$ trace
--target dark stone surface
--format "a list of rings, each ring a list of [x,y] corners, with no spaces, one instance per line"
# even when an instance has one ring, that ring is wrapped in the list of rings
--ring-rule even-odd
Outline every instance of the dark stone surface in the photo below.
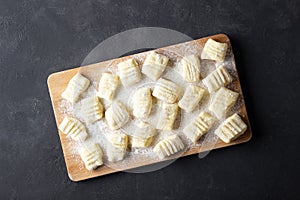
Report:
[[[299,153],[300,133],[299,109],[300,95],[300,66],[299,29],[300,5],[298,0],[280,1],[241,1],[235,0],[221,1],[217,0],[203,1],[192,0],[188,1],[129,0],[125,1],[97,0],[78,1],[56,0],[0,0],[0,114],[0,199],[160,199],[299,199],[300,161]],[[226,33],[231,38],[241,81],[253,130],[253,138],[249,143],[214,151],[202,160],[195,155],[180,159],[171,165],[161,170],[144,174],[118,173],[77,183],[70,181],[67,174],[46,84],[47,76],[51,73],[80,65],[85,56],[99,43],[108,37],[125,30],[145,26],[153,26],[169,28],[185,33],[193,38],[197,38],[218,33]]]

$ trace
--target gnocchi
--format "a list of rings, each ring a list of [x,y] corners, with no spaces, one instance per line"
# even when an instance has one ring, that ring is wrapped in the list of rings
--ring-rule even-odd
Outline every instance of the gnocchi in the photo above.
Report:
[[[147,118],[149,115],[151,110],[152,104],[152,99],[151,92],[150,88],[144,87],[135,91],[135,92],[133,96],[133,115],[137,118]]]
[[[179,64],[180,68],[181,74],[185,81],[190,82],[196,82],[200,81],[200,61],[197,55],[190,55],[188,56],[183,57]]]
[[[137,121],[137,126],[135,131],[130,139],[131,145],[131,147],[135,148],[139,148],[148,147],[152,142],[154,135],[155,137],[156,132],[155,128],[148,123],[147,122],[139,121],[138,123]]]
[[[239,95],[239,94],[229,89],[222,87],[217,91],[217,92],[209,107],[209,110],[213,112],[218,118],[226,117],[226,115],[235,103],[236,102]]]
[[[81,158],[84,162],[85,166],[87,170],[92,170],[97,168],[103,164],[102,155],[103,157],[102,149],[101,149],[99,144],[95,143],[89,146],[81,147],[79,151]]]
[[[175,104],[170,104],[162,102],[161,101],[160,107],[160,111],[159,120],[158,120],[156,128],[162,130],[171,130],[173,129],[173,125],[177,116],[178,106],[175,102]]]
[[[98,96],[101,98],[103,98],[109,101],[113,101],[112,100],[115,94],[115,92],[118,86],[119,82],[119,77],[116,75],[108,73],[102,73],[102,76],[99,83],[97,95]]]
[[[149,77],[150,79],[154,81],[158,80],[164,71],[168,63],[169,59],[169,58],[165,56],[152,51],[147,57],[144,62],[142,69],[142,73]]]
[[[186,126],[183,130],[183,132],[191,141],[195,143],[211,128],[215,121],[215,119],[213,116],[206,112],[201,112],[198,116],[193,119],[191,123]]]
[[[189,85],[185,91],[185,92],[182,98],[178,103],[178,106],[182,109],[189,113],[193,111],[199,103],[203,97],[205,93],[205,89],[202,89],[201,87],[193,85]]]
[[[67,87],[61,96],[68,101],[72,103],[73,103],[77,102],[81,94],[86,91],[90,84],[90,81],[82,75],[79,73],[78,73],[73,77],[72,77],[67,86]]]
[[[118,64],[118,69],[120,78],[123,85],[124,86],[130,86],[140,81],[141,77],[141,75],[139,67],[135,59],[129,59],[125,61]]]
[[[128,137],[126,134],[119,132],[120,133],[116,133],[108,134],[107,136],[108,142],[109,140],[110,145],[108,145],[108,154],[107,152],[108,161],[113,162],[115,162],[123,160],[126,153],[128,142]]]
[[[78,119],[71,117],[66,116],[60,124],[58,128],[61,131],[68,136],[70,136],[73,140],[78,141],[85,141],[88,135],[85,127]]]
[[[176,134],[172,134],[174,135],[171,135],[161,141],[153,148],[153,152],[155,152],[158,156],[161,160],[162,159],[168,156],[175,154],[184,149],[184,145],[182,141],[178,135]]]
[[[162,78],[158,80],[155,86],[152,95],[153,93],[153,96],[167,103],[175,103],[177,100],[181,91],[180,87],[178,85],[171,81]]]
[[[83,115],[86,122],[90,124],[94,123],[99,120],[103,117],[103,106],[100,102],[97,96],[93,96],[84,99],[80,102],[82,103],[81,111]]]
[[[236,113],[226,119],[215,131],[215,133],[220,139],[226,143],[229,143],[237,138],[241,135],[244,134],[247,128],[247,126],[243,121],[240,116]]]
[[[111,130],[115,130],[119,129],[127,123],[129,119],[129,114],[125,106],[122,102],[118,101],[114,101],[108,109],[106,110],[105,115],[105,116],[107,123]]]
[[[77,75],[78,69],[66,73],[71,79],[67,86],[65,81],[59,81],[66,74],[60,73],[47,79],[55,114],[57,118],[59,131],[70,176],[75,181],[121,170],[126,170],[131,168],[164,160],[172,159],[214,148],[240,143],[248,140],[251,136],[250,127],[247,133],[247,127],[248,123],[244,104],[238,77],[230,44],[226,36],[221,34],[211,37],[217,39],[204,39],[128,56],[94,64],[80,70]],[[87,172],[102,165],[105,165],[95,172]],[[219,142],[218,146],[214,146],[215,142]]]
[[[210,38],[209,38],[205,44],[201,55],[201,59],[208,59],[217,61],[222,62],[224,61],[228,47],[227,43],[221,43],[214,40]]]
[[[219,89],[220,87],[225,86],[232,81],[232,77],[231,76],[228,72],[224,66],[225,65],[222,65],[212,72],[205,78],[202,81],[207,88],[210,93]]]

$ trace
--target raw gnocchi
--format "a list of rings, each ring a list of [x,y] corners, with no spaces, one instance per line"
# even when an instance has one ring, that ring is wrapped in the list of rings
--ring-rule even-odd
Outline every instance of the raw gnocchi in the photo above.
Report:
[[[199,103],[203,97],[205,93],[205,89],[202,89],[201,87],[193,85],[189,85],[185,91],[185,92],[181,100],[179,101],[178,106],[182,109],[189,113],[193,111]]]
[[[107,123],[111,130],[115,130],[119,129],[127,123],[129,119],[129,114],[125,106],[122,102],[118,101],[114,101],[108,109],[106,110],[105,115],[105,116]]]
[[[97,95],[98,96],[101,98],[103,98],[109,101],[113,101],[112,100],[115,94],[115,92],[118,86],[119,82],[119,77],[116,75],[108,73],[102,73],[102,76],[99,83]]]
[[[89,97],[82,100],[81,103],[82,104],[81,111],[83,115],[86,122],[90,124],[94,123],[99,120],[103,117],[103,106],[100,102],[97,96],[91,96],[93,97]]]
[[[177,103],[173,104],[172,104],[161,102],[159,106],[160,106],[160,109],[159,120],[158,120],[156,128],[162,130],[171,130],[173,129],[173,125],[177,116],[178,107]]]
[[[222,140],[226,143],[229,143],[237,138],[241,135],[244,134],[247,128],[247,126],[243,121],[240,116],[236,113],[226,119],[215,131],[215,134]]]
[[[168,63],[169,59],[169,58],[165,56],[152,51],[147,57],[144,62],[142,69],[142,73],[149,77],[150,79],[154,81],[158,80],[164,71]]]
[[[135,92],[133,96],[133,115],[137,118],[147,118],[149,115],[151,110],[152,104],[152,99],[151,92],[150,88],[145,87],[137,90]]]
[[[206,112],[201,112],[198,116],[193,119],[191,123],[186,126],[183,130],[183,132],[191,141],[195,143],[211,128],[215,121],[215,119],[213,116]]]
[[[95,169],[100,166],[103,165],[102,156],[103,156],[102,149],[101,149],[99,144],[95,143],[89,146],[81,147],[79,151],[81,158],[84,162],[85,166],[87,170],[91,170]]]
[[[71,117],[66,116],[58,127],[60,131],[61,131],[69,137],[76,141],[84,141],[87,137],[88,135],[85,127],[78,119]]]
[[[228,47],[227,43],[221,43],[214,40],[210,38],[209,38],[205,44],[201,55],[201,59],[208,59],[217,61],[222,62],[224,61]]]
[[[180,87],[178,85],[171,81],[162,78],[158,80],[155,86],[152,95],[153,93],[153,96],[167,103],[175,103],[177,100],[181,91]]]
[[[124,86],[130,86],[140,81],[141,77],[141,75],[139,67],[135,59],[129,59],[125,61],[118,64],[118,69],[120,78],[123,85]]]
[[[232,81],[232,77],[231,76],[228,72],[224,66],[225,65],[222,65],[212,72],[205,78],[202,81],[207,88],[210,93],[219,89],[220,87],[225,86]]]
[[[196,82],[200,81],[200,61],[197,55],[190,55],[182,58],[179,64],[181,74],[185,81],[190,82]]]
[[[161,141],[153,148],[153,152],[154,152],[158,155],[160,159],[162,159],[168,156],[170,156],[184,149],[184,145],[182,141],[178,135],[176,134],[172,134],[174,135],[171,135]]]
[[[218,118],[226,117],[227,112],[230,110],[237,100],[239,94],[233,91],[223,87],[221,87],[217,92],[209,107],[209,110],[213,112]]]
[[[148,147],[151,144],[156,133],[156,131],[154,127],[148,123],[146,122],[140,121],[136,123],[136,128],[131,138],[130,139],[131,147],[136,148]]]
[[[107,138],[110,144],[108,145],[107,156],[109,161],[111,162],[115,162],[123,160],[126,153],[128,142],[128,136],[125,134],[120,132],[118,133],[107,134]]]
[[[77,73],[69,82],[67,87],[61,96],[65,99],[72,103],[73,103],[77,102],[81,94],[89,87],[90,83],[90,81],[82,75],[79,73]]]
[[[141,53],[95,64],[81,70],[79,76],[85,74],[89,85],[94,84],[90,88],[83,83],[79,93],[67,101],[61,99],[63,89],[69,90],[65,84],[59,95],[52,93],[54,97],[53,105],[60,105],[54,109],[59,123],[65,115],[75,119],[69,119],[60,125],[60,129],[69,136],[70,140],[62,140],[62,144],[67,151],[66,157],[69,170],[78,163],[79,153],[83,161],[74,171],[70,170],[70,177],[75,180],[81,179],[82,175],[91,177],[146,164],[156,162],[160,159],[164,160],[177,158],[182,155],[187,155],[207,149],[206,145],[213,147],[214,143],[218,137],[226,143],[236,144],[247,140],[251,133],[246,131],[248,122],[240,119],[247,119],[242,98],[238,100],[238,95],[241,91],[233,57],[231,50],[227,52],[227,43],[222,44],[216,41],[229,41],[223,35],[211,37],[217,39],[214,41],[205,39],[190,43],[163,48],[151,52]],[[55,81],[63,75],[59,74],[56,79],[49,79],[49,91],[53,87],[62,88]],[[106,165],[96,172],[86,172],[85,167],[89,170],[95,169],[102,165]],[[224,92],[227,88],[234,90],[228,93]],[[231,114],[236,112],[241,113],[241,116]],[[60,131],[62,139],[67,137]],[[234,140],[242,134],[245,134],[236,141]],[[71,149],[67,148],[71,145],[76,145]],[[82,173],[77,176],[78,169]],[[229,146],[224,143],[219,146]],[[71,141],[71,138],[80,142]],[[74,88],[79,86],[69,86]]]

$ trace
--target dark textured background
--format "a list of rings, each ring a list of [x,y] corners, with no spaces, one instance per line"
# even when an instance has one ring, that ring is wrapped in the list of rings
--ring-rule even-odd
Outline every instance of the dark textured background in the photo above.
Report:
[[[0,0],[0,7],[0,150],[0,199],[175,199],[300,199],[299,182],[300,178],[299,165],[300,123],[299,119],[300,85],[299,14],[300,6],[298,0],[275,1],[194,0],[184,1],[132,0],[122,1],[100,0],[75,1],[69,0]],[[218,33],[227,33],[231,39],[253,131],[253,136],[250,142],[233,147],[212,151],[205,159],[198,159],[197,155],[181,158],[171,165],[161,170],[144,174],[117,173],[77,183],[70,181],[67,174],[46,83],[47,76],[51,73],[80,65],[85,56],[99,43],[108,37],[125,30],[145,26],[153,26],[169,28],[182,32],[196,39],[205,36]]]

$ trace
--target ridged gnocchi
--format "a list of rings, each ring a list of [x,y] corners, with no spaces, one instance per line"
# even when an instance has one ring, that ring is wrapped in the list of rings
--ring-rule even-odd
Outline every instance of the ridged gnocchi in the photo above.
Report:
[[[180,87],[178,85],[171,81],[162,78],[158,80],[155,86],[152,95],[153,93],[153,96],[167,103],[175,103],[177,100],[181,91]]]
[[[190,82],[196,82],[200,81],[200,61],[197,55],[190,55],[182,58],[179,64],[181,74],[185,81]]]
[[[177,103],[173,104],[169,104],[167,103],[161,102],[159,106],[160,106],[160,109],[159,120],[158,120],[156,128],[162,130],[171,130],[173,129],[173,125],[177,116],[178,107]]]
[[[137,89],[134,94],[132,100],[133,98],[133,115],[137,118],[147,118],[149,115],[151,110],[152,104],[152,99],[151,92],[150,88],[146,87],[142,87],[144,88]]]
[[[205,44],[205,45],[202,51],[201,58],[202,59],[206,59],[213,60],[221,62],[223,62],[225,58],[228,47],[227,43],[221,43],[214,40],[210,38],[209,38]]]
[[[182,109],[189,113],[193,111],[199,103],[203,97],[205,93],[205,89],[202,88],[198,86],[194,85],[189,85],[186,89],[184,94],[180,101],[178,102],[178,106]]]
[[[119,77],[116,75],[108,73],[102,73],[102,75],[99,83],[97,95],[98,97],[103,98],[109,101],[113,101],[112,100],[115,94],[116,89],[118,88],[119,82]]]
[[[71,71],[66,74],[71,80],[66,88],[67,81],[56,81],[63,78],[63,72],[48,78],[48,85],[57,120],[59,124],[59,129],[70,178],[76,181],[121,170],[126,170],[139,166],[177,158],[214,148],[236,144],[247,141],[251,137],[251,133],[244,104],[243,98],[238,95],[242,94],[229,39],[224,35],[220,34],[210,37],[216,40],[206,38],[182,44],[165,47],[152,51],[131,55],[91,65],[75,74],[78,70]],[[92,170],[104,165],[94,173],[86,170]],[[216,142],[217,146],[213,147]]]
[[[240,116],[236,113],[226,119],[215,131],[215,134],[222,140],[226,143],[229,143],[237,138],[243,134],[244,134],[247,129],[247,125],[244,123]]]
[[[118,64],[118,70],[121,81],[124,87],[125,86],[130,86],[140,81],[141,77],[141,75],[140,70],[138,64],[135,59],[129,59],[125,61]]]
[[[103,117],[103,106],[100,102],[97,96],[94,96],[83,99],[81,102],[81,111],[86,122],[90,124],[93,123],[94,123],[99,120]]]
[[[156,131],[154,127],[148,123],[146,122],[140,121],[136,123],[136,128],[133,134],[130,138],[131,147],[136,148],[140,148],[147,147],[151,144],[156,133]]]
[[[218,118],[226,117],[227,112],[229,111],[236,102],[238,98],[239,94],[229,89],[222,87],[217,91],[217,92],[209,107],[209,110],[213,112]]]
[[[206,112],[201,112],[198,116],[193,119],[191,123],[186,126],[183,130],[183,132],[192,142],[196,143],[203,135],[207,133],[207,132],[212,126],[215,122],[215,118],[213,116]]]
[[[162,140],[153,148],[153,152],[155,152],[158,156],[161,160],[162,159],[168,156],[175,154],[184,149],[184,145],[182,141],[178,135],[177,134],[173,134]]]
[[[67,86],[67,87],[61,96],[68,101],[72,103],[73,103],[77,102],[81,94],[86,91],[90,84],[90,81],[82,75],[79,73],[78,73],[73,77],[72,77]]]
[[[102,165],[103,165],[102,156],[103,156],[102,149],[101,149],[99,144],[95,143],[89,146],[85,146],[80,148],[79,151],[80,156],[84,163],[87,170],[92,170],[97,168]]]
[[[78,119],[71,117],[66,116],[60,124],[58,128],[61,131],[69,137],[76,141],[84,141],[87,137],[88,135],[85,127]]]
[[[231,76],[228,72],[224,66],[225,65],[222,65],[208,75],[207,77],[202,80],[202,81],[207,88],[210,93],[219,89],[220,87],[225,86],[232,81],[232,77]]]
[[[150,79],[154,81],[158,80],[164,71],[168,63],[169,59],[169,58],[165,56],[152,51],[146,58],[143,65],[142,69],[142,73],[149,77]]]
[[[109,143],[107,153],[108,161],[113,162],[115,162],[123,160],[126,153],[127,148],[128,144],[128,137],[126,134],[119,132],[120,133],[116,133],[108,134],[106,137],[110,144]]]
[[[119,129],[127,123],[130,117],[126,107],[122,102],[118,101],[114,101],[108,109],[106,110],[105,115],[105,116],[107,123],[111,130],[115,130]]]

